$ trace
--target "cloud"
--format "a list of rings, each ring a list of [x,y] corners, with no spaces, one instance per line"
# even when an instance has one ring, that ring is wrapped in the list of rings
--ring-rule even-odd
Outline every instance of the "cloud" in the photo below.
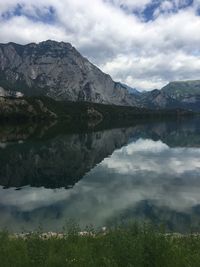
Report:
[[[123,9],[125,11],[131,12],[136,11],[136,10],[141,12],[142,11],[146,8],[147,5],[151,3],[151,0],[134,0],[136,1],[128,0],[104,0],[104,2],[112,4],[118,7],[119,8]]]
[[[159,89],[160,88],[169,81],[174,80],[198,79],[199,75],[200,67],[200,57],[195,55],[190,54],[186,54],[182,51],[170,51],[165,54],[161,52],[153,55],[139,56],[136,55],[132,57],[128,58],[124,55],[120,55],[118,56],[110,62],[108,62],[102,67],[104,71],[110,73],[118,80],[122,79],[126,83],[131,85],[131,84],[138,88],[143,89],[155,88]]]
[[[161,87],[171,80],[194,79],[199,79],[200,64],[200,50],[199,46],[200,40],[200,18],[197,13],[200,6],[200,1],[180,0],[167,1],[151,0],[134,1],[126,0],[76,0],[72,1],[68,0],[59,1],[51,0],[8,0],[0,3],[0,42],[7,42],[12,41],[21,43],[34,42],[38,42],[47,39],[51,39],[70,42],[85,56],[89,58],[92,62],[110,74],[115,80],[119,80],[139,89],[144,89],[148,90]],[[148,14],[153,13],[153,18]]]
[[[140,176],[140,172],[153,173],[160,176],[160,177],[169,175],[172,177],[177,177],[181,175],[187,174],[189,176],[194,175],[199,173],[200,169],[200,164],[199,160],[200,156],[200,152],[199,148],[170,148],[165,144],[160,141],[155,141],[148,139],[144,140],[140,139],[114,152],[111,158],[105,159],[102,164],[121,174],[137,175],[137,172]]]

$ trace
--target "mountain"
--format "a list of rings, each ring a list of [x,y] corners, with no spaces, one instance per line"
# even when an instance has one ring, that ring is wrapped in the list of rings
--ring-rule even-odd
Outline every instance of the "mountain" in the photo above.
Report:
[[[142,93],[135,88],[133,88],[123,83],[118,83],[126,90],[128,90],[129,94],[132,95],[136,96],[140,96]]]
[[[14,43],[0,44],[0,86],[6,91],[15,91],[25,95],[26,96],[47,96],[57,100],[82,101],[86,101],[98,103],[121,105],[136,105],[136,100],[134,96],[130,94],[121,84],[113,81],[110,76],[104,73],[85,58],[69,43],[59,42],[48,40],[38,44],[32,43],[25,45],[21,45]]]
[[[197,81],[177,81],[171,82],[165,86],[160,90],[156,89],[148,92],[141,93],[139,97],[137,100],[140,106],[141,107],[145,108],[160,109],[172,109],[177,108],[195,111],[200,112],[200,80],[195,80]]]
[[[123,106],[131,106],[150,109],[185,109],[200,112],[200,81],[189,81],[171,82],[160,90],[155,90],[148,92],[140,92],[134,88],[128,86],[119,82],[114,82],[110,76],[104,73],[87,59],[80,54],[70,43],[59,42],[48,40],[38,44],[32,43],[25,45],[21,45],[14,43],[0,44],[0,97],[13,97],[17,98],[31,96],[46,96],[55,100],[74,101],[72,102],[82,101]]]
[[[177,81],[171,82],[162,88],[162,91],[166,93],[169,96],[177,100],[184,101],[185,98],[196,96],[200,96],[200,80],[194,80],[192,81]]]
[[[169,109],[182,108],[182,104],[178,101],[169,96],[164,92],[161,90],[156,89],[151,91],[142,93],[138,102],[139,102],[142,107],[153,109]]]
[[[167,96],[180,102],[182,106],[182,108],[194,110],[192,111],[200,111],[200,80],[196,80],[192,81],[181,81],[171,82],[160,90],[165,93]]]

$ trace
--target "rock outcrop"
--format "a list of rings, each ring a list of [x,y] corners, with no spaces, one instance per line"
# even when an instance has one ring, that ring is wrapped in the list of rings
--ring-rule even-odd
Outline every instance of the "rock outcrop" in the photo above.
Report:
[[[129,94],[127,89],[119,83],[114,82],[109,75],[104,73],[85,58],[69,43],[59,42],[49,40],[37,44],[33,43],[25,45],[21,45],[13,43],[4,44],[0,44],[0,86],[7,91],[18,91],[26,96],[39,95],[48,96],[57,100],[84,101],[99,103],[122,105],[136,105],[137,100],[136,100],[134,95]]]

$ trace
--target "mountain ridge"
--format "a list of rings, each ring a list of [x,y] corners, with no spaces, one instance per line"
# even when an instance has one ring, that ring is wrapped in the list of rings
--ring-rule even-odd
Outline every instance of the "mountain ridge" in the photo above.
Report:
[[[116,82],[112,80],[111,76],[101,71],[98,67],[93,64],[69,43],[48,40],[38,43],[31,43],[24,45],[11,42],[4,44],[0,44],[0,96],[10,96],[14,97],[27,96],[46,96],[56,100],[77,102],[81,101],[122,106],[130,106],[151,109],[185,109],[200,112],[200,80],[188,81],[177,81],[171,82],[159,90],[157,89],[151,91],[139,92],[134,88],[120,82]]]
[[[169,97],[179,102],[179,106],[186,109],[190,109],[194,111],[200,111],[200,80],[189,80],[185,81],[174,81],[169,83],[161,89],[162,93],[164,93]]]
[[[59,42],[48,40],[39,43],[39,44],[32,43],[25,45],[19,45],[14,43],[0,44],[0,86],[7,90],[19,91],[27,96],[36,95],[42,95],[51,97],[57,100],[82,101],[89,101],[99,103],[122,105],[135,105],[135,98],[128,93],[119,83],[114,82],[110,76],[104,73],[87,59],[80,54],[70,43]]]

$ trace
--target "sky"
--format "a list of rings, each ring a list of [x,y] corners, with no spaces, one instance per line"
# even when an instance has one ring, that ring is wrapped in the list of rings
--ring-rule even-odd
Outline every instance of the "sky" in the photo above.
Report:
[[[0,43],[6,43],[11,41],[16,43],[25,44],[31,42],[40,42],[48,39],[69,42],[94,64],[100,68],[105,72],[111,75],[114,80],[120,81],[140,90],[151,90],[156,88],[160,89],[170,81],[199,79],[200,69],[200,0],[5,0],[0,0]]]

